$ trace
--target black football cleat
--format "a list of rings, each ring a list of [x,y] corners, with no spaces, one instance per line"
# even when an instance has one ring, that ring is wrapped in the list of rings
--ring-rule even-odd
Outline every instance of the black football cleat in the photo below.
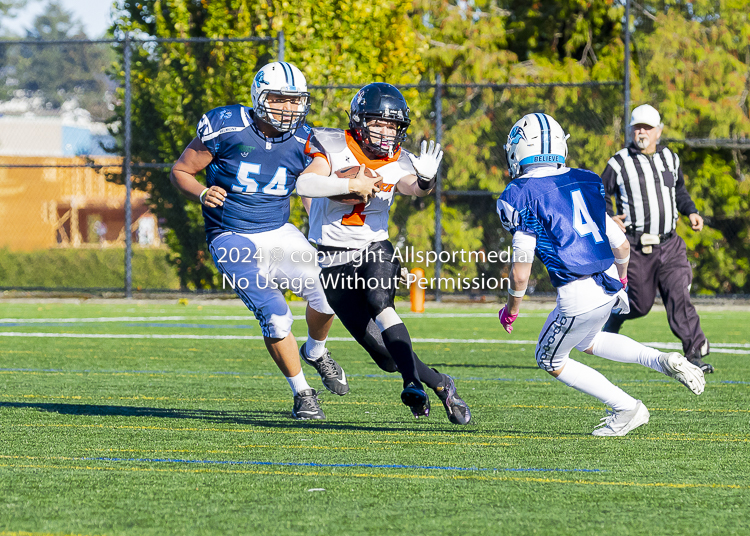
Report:
[[[687,357],[687,360],[694,365],[698,367],[703,371],[704,375],[709,374],[714,372],[714,367],[710,364],[706,363],[698,356],[693,356],[691,357]]]
[[[453,379],[446,374],[441,374],[442,378],[441,384],[434,390],[442,402],[446,410],[449,421],[454,424],[461,425],[465,425],[469,423],[471,419],[471,413],[468,406],[458,395]]]
[[[314,360],[307,355],[306,348],[306,343],[303,343],[299,351],[300,356],[303,361],[316,369],[321,378],[324,387],[329,391],[337,395],[342,396],[348,393],[350,389],[348,383],[345,373],[340,365],[336,361],[331,358],[330,352],[326,350],[325,354],[316,360]]]
[[[320,407],[317,397],[317,392],[313,389],[305,389],[294,396],[294,404],[292,414],[292,418],[299,420],[323,420],[326,418],[324,413]]]
[[[429,415],[430,409],[430,403],[429,398],[424,389],[413,382],[407,385],[403,390],[401,394],[401,399],[404,404],[409,406],[415,418],[426,417]]]

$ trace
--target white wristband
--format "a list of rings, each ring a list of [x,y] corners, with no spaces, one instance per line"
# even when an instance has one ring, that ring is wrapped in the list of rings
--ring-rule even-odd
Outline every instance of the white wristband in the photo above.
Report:
[[[300,196],[313,198],[324,197],[328,197],[336,195],[344,195],[349,193],[349,179],[343,179],[334,175],[329,177],[320,175],[313,173],[306,173],[298,177],[296,185],[297,192]]]
[[[204,202],[204,197],[209,190],[209,188],[205,188],[201,193],[199,196],[199,201],[203,206]]]
[[[514,290],[509,287],[508,290],[509,295],[514,296],[512,297],[520,298],[524,296],[526,292],[526,289],[516,291]]]
[[[624,258],[620,259],[615,257],[615,263],[620,264],[624,264],[628,262],[630,258],[630,254],[628,254],[628,256]]]

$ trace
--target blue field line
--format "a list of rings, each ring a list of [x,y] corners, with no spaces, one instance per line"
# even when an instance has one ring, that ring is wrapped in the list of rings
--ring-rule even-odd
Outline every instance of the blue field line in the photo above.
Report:
[[[179,323],[154,323],[132,322],[130,323],[123,323],[121,327],[153,327],[176,328],[212,329],[251,329],[256,326],[251,325],[244,325],[240,324],[236,325],[207,324]],[[50,322],[45,322],[41,323],[35,323],[34,326],[70,326],[72,323]],[[28,326],[28,323],[2,323],[1,327],[9,327]]]
[[[583,472],[587,473],[606,472],[600,469],[570,469],[548,468],[488,468],[441,466],[427,466],[392,464],[324,464],[308,462],[275,462],[253,461],[213,460],[166,459],[154,458],[121,458],[99,457],[85,457],[74,459],[84,461],[142,462],[155,463],[178,463],[201,464],[236,465],[306,467],[331,468],[367,468],[390,469],[413,469],[432,470],[465,471],[543,472]]]

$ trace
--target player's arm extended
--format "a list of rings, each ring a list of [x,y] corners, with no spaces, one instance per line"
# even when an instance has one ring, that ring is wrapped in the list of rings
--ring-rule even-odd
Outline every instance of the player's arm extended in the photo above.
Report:
[[[190,143],[172,168],[170,176],[171,183],[187,198],[201,203],[211,207],[221,206],[226,196],[226,191],[217,185],[207,189],[196,179],[196,175],[211,163],[213,156],[200,139],[196,137]]]
[[[606,217],[606,233],[615,259],[615,263],[618,271],[618,275],[623,285],[627,285],[627,269],[630,256],[630,245],[625,235],[608,214]]]
[[[402,194],[420,197],[424,197],[430,194],[434,188],[434,184],[429,187],[426,191],[419,187],[418,183],[418,179],[416,175],[411,174],[400,179],[396,187],[398,192]]]
[[[314,198],[327,197],[352,193],[356,194],[365,199],[372,197],[379,189],[374,186],[379,178],[370,178],[364,175],[365,166],[360,164],[360,170],[354,179],[341,178],[331,174],[332,169],[327,159],[321,156],[316,156],[308,167],[298,177],[296,185],[297,192],[301,197]]]

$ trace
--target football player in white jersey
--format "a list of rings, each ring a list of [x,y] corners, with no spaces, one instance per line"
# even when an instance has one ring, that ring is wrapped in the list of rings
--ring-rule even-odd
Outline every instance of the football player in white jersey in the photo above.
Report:
[[[283,62],[273,62],[260,69],[254,78],[251,90],[253,109],[239,104],[219,107],[206,113],[197,125],[197,134],[172,169],[171,181],[183,195],[202,204],[209,249],[216,265],[223,277],[258,319],[268,351],[288,381],[294,396],[293,417],[299,419],[325,419],[315,391],[309,386],[301,369],[296,340],[291,332],[292,314],[278,285],[284,285],[307,300],[308,339],[299,352],[301,357],[318,371],[326,388],[338,395],[345,395],[349,389],[344,371],[330,356],[325,344],[333,317],[318,278],[320,270],[314,261],[305,263],[295,262],[294,256],[315,251],[301,232],[289,223],[289,199],[298,176],[311,161],[304,149],[311,129],[304,123],[310,103],[305,77],[296,66]],[[366,185],[362,193],[371,191],[371,181],[347,181],[354,191]],[[207,168],[207,188],[196,180],[196,174]]]
[[[645,405],[614,385],[598,371],[569,357],[573,348],[589,354],[624,363],[638,363],[677,379],[698,396],[704,391],[705,381],[702,370],[677,353],[663,353],[624,336],[600,332],[613,308],[627,310],[628,303],[625,291],[630,247],[624,234],[606,213],[603,183],[598,175],[587,170],[565,167],[567,152],[566,136],[558,123],[547,114],[535,113],[525,116],[515,124],[509,135],[505,150],[512,180],[498,200],[497,209],[503,226],[513,234],[514,256],[511,269],[508,303],[500,312],[500,320],[506,332],[511,333],[526,290],[535,253],[546,266],[552,283],[558,289],[557,306],[550,314],[540,334],[536,352],[537,364],[558,380],[611,406],[613,410],[592,433],[597,436],[622,436],[649,421],[649,413]]]
[[[308,141],[307,151],[314,159],[297,181],[298,195],[311,198],[309,240],[317,244],[322,270],[321,277],[328,302],[346,328],[384,371],[401,373],[403,380],[402,400],[417,418],[428,416],[431,403],[423,385],[433,389],[445,407],[449,420],[455,424],[466,424],[472,419],[468,406],[458,395],[452,378],[427,366],[414,353],[408,331],[393,306],[401,268],[388,237],[389,212],[395,192],[423,197],[432,191],[442,155],[439,144],[423,142],[419,158],[400,147],[410,122],[408,104],[396,87],[385,83],[372,83],[360,89],[352,100],[349,130],[316,129]],[[372,196],[353,206],[328,197],[348,193],[346,179],[339,178],[332,172],[358,165],[360,178],[365,167],[376,171],[382,178],[382,185],[373,187]]]

